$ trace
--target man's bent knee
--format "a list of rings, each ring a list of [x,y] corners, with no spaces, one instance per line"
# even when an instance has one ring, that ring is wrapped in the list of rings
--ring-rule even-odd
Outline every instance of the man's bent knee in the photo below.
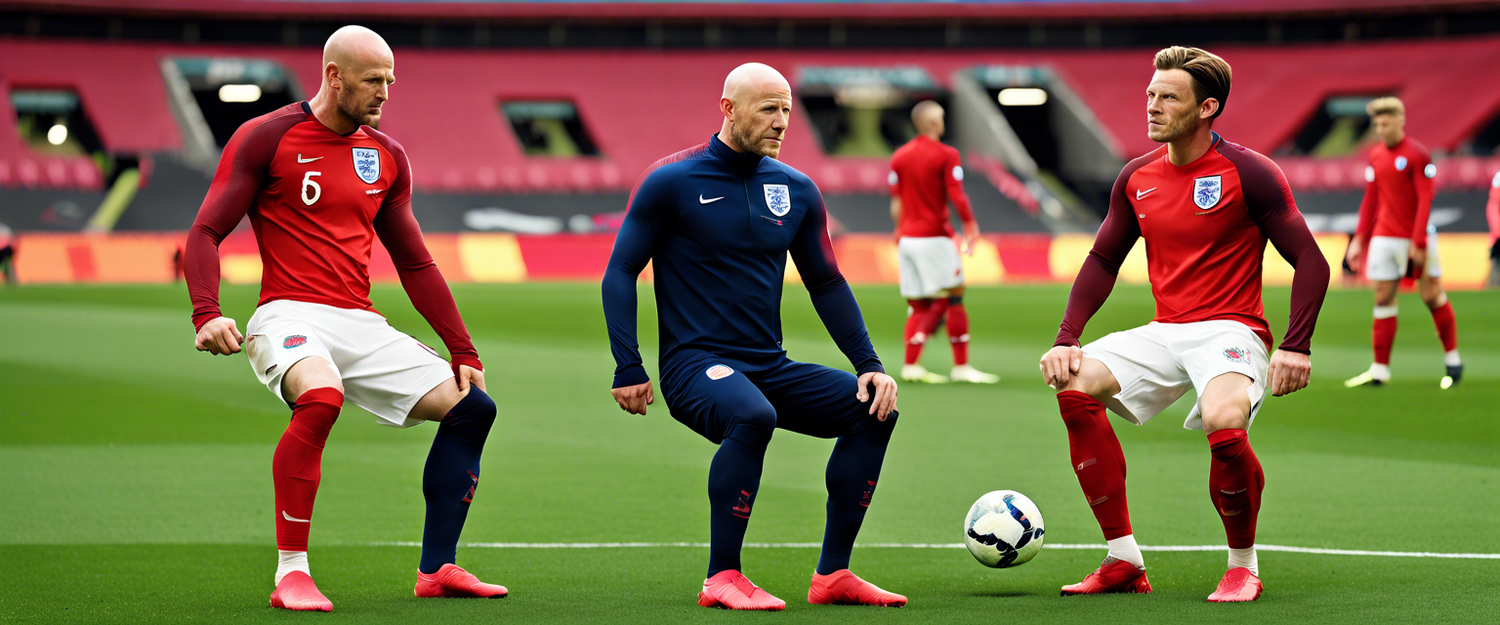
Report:
[[[1068,381],[1057,392],[1071,391],[1081,392],[1101,401],[1117,395],[1121,390],[1117,380],[1109,369],[1101,362],[1095,359],[1084,357],[1078,371],[1070,376]]]
[[[1253,382],[1249,377],[1239,373],[1225,373],[1211,379],[1199,401],[1199,410],[1205,432],[1210,433],[1226,429],[1248,429],[1251,405],[1248,389]]]
[[[455,378],[450,378],[429,391],[414,405],[407,418],[431,421],[441,421],[448,412],[468,395],[468,391],[460,390]],[[472,391],[478,388],[471,386]]]
[[[343,394],[342,381],[332,363],[321,357],[311,356],[294,363],[282,377],[282,396],[288,403],[293,402],[305,392],[318,388],[332,388]]]

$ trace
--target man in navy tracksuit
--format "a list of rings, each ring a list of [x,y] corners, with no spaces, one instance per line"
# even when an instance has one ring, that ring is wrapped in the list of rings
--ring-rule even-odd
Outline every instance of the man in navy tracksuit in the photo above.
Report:
[[[634,192],[602,284],[604,307],[616,368],[612,394],[625,411],[642,415],[655,398],[636,341],[636,278],[652,260],[660,323],[662,390],[674,417],[719,446],[710,467],[711,545],[708,577],[699,596],[700,606],[780,611],[786,604],[750,582],[740,573],[740,550],[759,484],[765,450],[776,428],[837,440],[825,474],[829,495],[823,548],[809,594],[809,602],[903,606],[907,599],[863,581],[848,571],[850,552],[874,490],[896,417],[896,382],[885,374],[872,346],[856,302],[833,257],[822,196],[807,176],[776,160],[791,109],[790,87],[780,73],[764,64],[746,64],[730,72],[720,104],[725,120],[719,133],[706,143],[656,162]],[[787,255],[792,257],[822,321],[858,374],[788,359],[781,345],[780,304]]]

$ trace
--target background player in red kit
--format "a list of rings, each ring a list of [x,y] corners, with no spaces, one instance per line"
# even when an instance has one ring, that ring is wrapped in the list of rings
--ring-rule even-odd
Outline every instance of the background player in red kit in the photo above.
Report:
[[[1500,171],[1497,171],[1494,176],[1486,207],[1486,215],[1490,236],[1490,255],[1491,269],[1486,284],[1491,287],[1500,286]]]
[[[1126,462],[1104,408],[1141,425],[1193,388],[1198,398],[1184,426],[1205,431],[1211,451],[1210,495],[1225,527],[1229,548],[1229,569],[1208,601],[1251,601],[1262,593],[1253,541],[1264,478],[1258,459],[1248,443],[1247,430],[1261,406],[1267,386],[1276,397],[1306,387],[1310,373],[1309,344],[1329,280],[1329,269],[1297,207],[1280,169],[1265,156],[1224,140],[1210,126],[1222,112],[1230,91],[1231,69],[1221,58],[1196,48],[1170,47],[1155,55],[1155,73],[1147,89],[1148,137],[1166,145],[1128,163],[1114,184],[1109,211],[1074,285],[1055,345],[1040,362],[1044,380],[1054,388],[1068,433],[1073,468],[1110,548],[1099,570],[1062,590],[1062,595],[1152,591],[1130,526],[1125,487]],[[1106,300],[1122,262],[1140,236],[1146,240],[1148,272],[1156,302],[1156,317],[1149,325],[1111,334],[1080,348],[1083,326]],[[1261,302],[1263,254],[1268,238],[1295,269],[1288,333],[1273,357],[1266,357],[1272,340]]]
[[[993,384],[999,381],[999,376],[979,371],[968,365],[969,321],[963,302],[964,289],[961,258],[949,216],[948,203],[952,203],[963,223],[963,253],[970,254],[980,231],[962,185],[963,173],[958,150],[939,141],[945,130],[944,109],[934,101],[922,101],[912,109],[912,122],[919,135],[894,152],[889,176],[892,215],[897,227],[901,293],[909,305],[903,337],[906,347],[902,376],[904,380],[937,383],[952,381]],[[919,364],[922,347],[946,318],[954,365],[950,378],[931,372]]]
[[[279,563],[270,605],[283,609],[331,611],[332,605],[311,581],[306,546],[324,445],[345,398],[378,416],[383,424],[406,428],[428,420],[440,422],[424,471],[423,490],[427,503],[422,555],[415,592],[420,597],[498,597],[507,594],[504,587],[483,583],[453,564],[457,541],[477,484],[482,449],[497,410],[485,392],[482,366],[443,277],[428,252],[411,209],[411,174],[403,147],[376,129],[394,77],[393,53],[379,34],[349,25],[333,33],[325,46],[320,90],[312,100],[289,105],[244,123],[225,147],[213,182],[186,243],[185,276],[192,297],[197,349],[227,356],[245,349],[258,380],[291,407],[293,417],[275,452],[272,464]],[[260,302],[243,335],[218,307],[219,244],[248,212],[264,264]],[[387,247],[411,302],[443,340],[452,357],[451,366],[428,347],[394,329],[371,307],[368,265],[375,236]]]
[[[1404,133],[1404,106],[1398,98],[1386,97],[1371,101],[1367,106],[1373,129],[1380,142],[1371,149],[1366,174],[1367,187],[1360,209],[1359,225],[1346,253],[1350,268],[1361,272],[1375,285],[1375,302],[1372,337],[1374,356],[1370,370],[1345,382],[1349,388],[1366,384],[1380,385],[1390,380],[1390,357],[1397,329],[1397,294],[1400,279],[1407,275],[1409,267],[1416,272],[1420,296],[1429,309],[1445,352],[1446,375],[1439,383],[1444,390],[1461,380],[1463,368],[1457,348],[1456,317],[1439,280],[1442,272],[1435,231],[1428,222],[1432,195],[1432,181],[1437,171],[1426,148]]]

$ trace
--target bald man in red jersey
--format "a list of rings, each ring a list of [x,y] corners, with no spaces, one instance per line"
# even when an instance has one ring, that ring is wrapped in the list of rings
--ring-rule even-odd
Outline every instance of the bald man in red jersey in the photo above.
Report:
[[[411,170],[402,145],[376,129],[394,77],[394,55],[380,35],[357,25],[336,30],[325,45],[320,90],[313,99],[283,107],[244,123],[225,146],[217,171],[185,245],[184,273],[193,303],[196,349],[220,356],[244,351],[257,379],[291,409],[291,420],[272,457],[278,563],[270,606],[289,610],[332,611],[332,604],[312,581],[307,552],[314,502],[320,481],[323,447],[346,399],[373,413],[381,424],[403,428],[438,420],[421,487],[427,504],[421,558],[414,593],[419,597],[502,597],[505,587],[484,583],[454,564],[457,541],[478,483],[480,455],[497,410],[485,391],[482,367],[447,284],[429,254],[411,208]],[[219,307],[219,244],[247,214],[257,238],[263,267],[260,302],[243,335]],[[442,339],[453,359],[450,364],[417,340],[392,328],[370,303],[369,261],[376,237],[386,246],[412,304]]]
[[[1119,592],[1151,593],[1142,555],[1131,530],[1126,495],[1124,454],[1105,413],[1106,407],[1133,424],[1144,424],[1192,388],[1198,397],[1183,427],[1204,430],[1212,457],[1209,477],[1211,500],[1223,523],[1229,547],[1228,569],[1209,602],[1255,601],[1262,589],[1254,545],[1264,475],[1246,434],[1268,391],[1279,397],[1306,387],[1310,373],[1310,340],[1329,281],[1329,269],[1296,205],[1281,170],[1266,157],[1225,140],[1210,129],[1229,96],[1231,69],[1223,59],[1196,48],[1170,47],[1155,55],[1156,71],[1147,89],[1148,135],[1163,146],[1127,164],[1114,185],[1109,212],[1074,283],[1055,345],[1040,362],[1044,381],[1056,389],[1061,415],[1067,428],[1073,469],[1107,542],[1109,551],[1100,568],[1081,582],[1061,588],[1063,596]],[[1138,238],[1145,238],[1149,279],[1156,302],[1156,317],[1149,325],[1111,334],[1079,348],[1085,324],[1108,298],[1120,266]],[[1274,355],[1267,357],[1274,341],[1261,303],[1263,254],[1268,239],[1295,269],[1288,332]]]
[[[904,327],[905,359],[901,375],[904,380],[930,383],[961,382],[993,384],[999,382],[999,376],[977,370],[968,362],[969,322],[963,299],[965,289],[959,248],[956,244],[948,206],[951,202],[963,225],[962,253],[971,254],[980,230],[962,185],[963,173],[958,150],[939,141],[945,130],[944,109],[934,101],[922,101],[913,107],[911,118],[918,135],[893,153],[889,177],[892,216],[897,228],[901,295],[908,300],[908,318]],[[924,345],[946,319],[954,366],[949,377],[929,371],[919,363]]]

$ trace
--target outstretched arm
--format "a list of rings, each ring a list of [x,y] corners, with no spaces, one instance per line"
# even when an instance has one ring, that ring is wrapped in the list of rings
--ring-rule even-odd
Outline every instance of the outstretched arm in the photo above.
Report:
[[[637,339],[637,301],[636,280],[650,260],[659,242],[665,235],[665,216],[672,211],[670,190],[662,177],[648,176],[632,195],[627,213],[619,230],[601,285],[602,299],[611,348],[616,365],[612,389],[649,384],[650,379],[643,366]],[[644,415],[644,403],[639,407]]]
[[[1269,387],[1275,397],[1303,389],[1310,380],[1310,342],[1330,278],[1329,266],[1298,209],[1284,176],[1278,167],[1268,159],[1260,157],[1248,166],[1239,168],[1244,195],[1251,218],[1295,271],[1291,291],[1291,313],[1287,333],[1277,352],[1272,356],[1269,369]]]
[[[1098,232],[1093,246],[1073,283],[1064,317],[1055,341],[1054,346],[1079,346],[1084,327],[1107,299],[1114,285],[1121,265],[1140,236],[1139,223],[1133,211],[1126,189],[1129,177],[1137,167],[1127,166],[1114,184],[1108,213]]]
[[[218,299],[220,276],[219,245],[249,211],[262,187],[271,159],[289,123],[279,118],[255,125],[246,124],[237,130],[223,150],[213,181],[187,237],[184,250],[184,275],[193,305],[192,321],[197,332],[196,349],[217,354],[238,353],[243,338],[232,319],[223,318]]]
[[[405,153],[398,144],[391,143],[392,151],[397,161],[398,174],[381,209],[377,214],[373,223],[377,235],[390,253],[402,285],[414,307],[438,334],[451,356],[451,365],[461,387],[465,387],[468,377],[460,370],[463,365],[482,372],[483,367],[462,319],[448,285],[426,247],[420,228],[411,209],[411,177]]]
[[[858,305],[847,282],[838,269],[828,231],[826,208],[820,191],[809,181],[804,195],[811,201],[808,211],[789,247],[789,253],[801,276],[817,313],[837,345],[854,367],[858,376],[856,398],[859,402],[871,404],[868,412],[882,422],[897,408],[897,386],[893,378],[886,374],[873,348]]]
[[[827,214],[820,192],[809,182],[807,195],[812,203],[789,248],[790,255],[809,293],[813,305],[831,336],[859,374],[884,371],[872,345],[858,305],[847,282],[839,270],[827,230]]]

